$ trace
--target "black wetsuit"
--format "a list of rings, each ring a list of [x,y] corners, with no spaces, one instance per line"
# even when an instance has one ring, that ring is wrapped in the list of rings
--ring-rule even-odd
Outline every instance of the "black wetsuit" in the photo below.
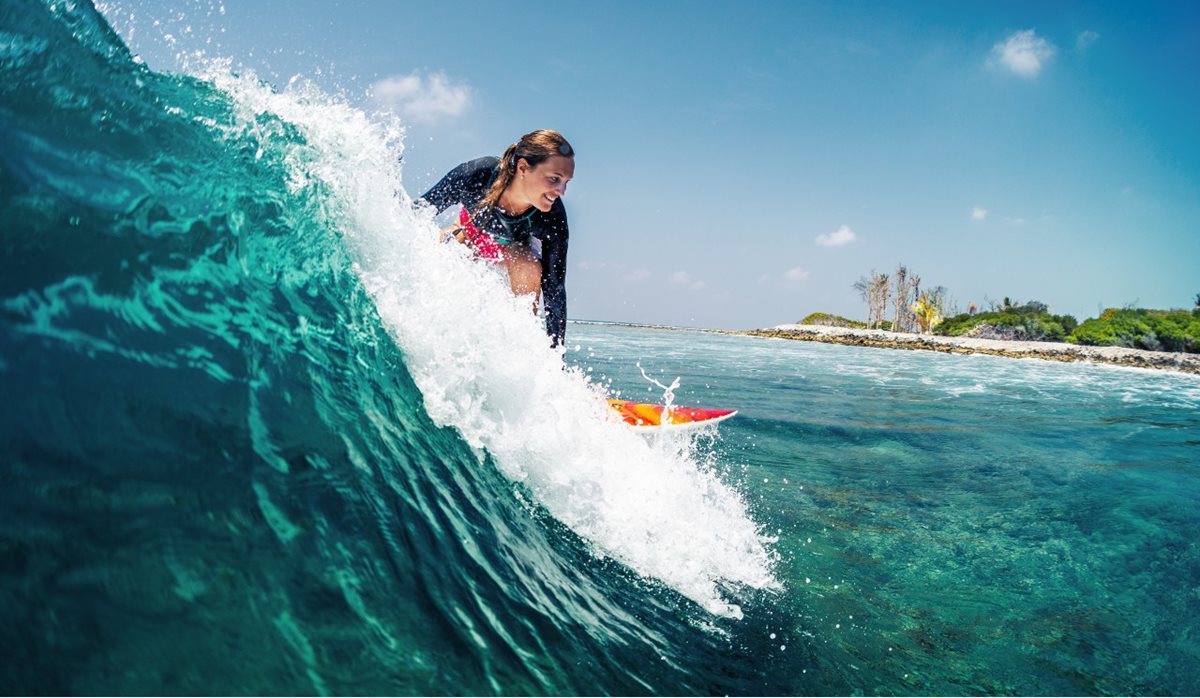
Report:
[[[508,217],[501,211],[493,209],[476,220],[476,225],[498,239],[527,243],[531,237],[541,241],[541,289],[546,315],[546,329],[556,347],[563,342],[566,326],[566,295],[565,288],[566,260],[569,234],[566,212],[561,199],[557,199],[548,213],[534,208],[519,217]],[[434,206],[439,213],[456,204],[461,204],[473,213],[498,174],[499,158],[490,156],[476,159],[462,164],[452,170],[420,198]]]

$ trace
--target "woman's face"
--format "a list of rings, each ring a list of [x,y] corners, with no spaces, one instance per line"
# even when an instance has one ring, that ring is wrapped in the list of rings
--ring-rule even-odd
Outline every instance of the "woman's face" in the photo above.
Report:
[[[527,160],[521,159],[518,163],[518,176],[515,183],[521,197],[543,212],[548,212],[556,200],[565,194],[567,184],[574,176],[574,160],[570,157],[556,155],[534,167],[529,167]]]

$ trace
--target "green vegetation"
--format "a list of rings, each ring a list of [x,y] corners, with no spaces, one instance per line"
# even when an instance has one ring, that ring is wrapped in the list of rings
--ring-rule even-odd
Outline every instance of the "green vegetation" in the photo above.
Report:
[[[798,322],[798,324],[807,325],[816,325],[862,329],[868,328],[868,324],[861,322],[852,320],[839,316],[821,312],[813,312]]]
[[[1009,299],[1005,297],[1004,305],[983,313],[962,313],[947,319],[937,327],[936,333],[945,336],[972,336],[1023,341],[1066,341],[1079,324],[1071,315],[1052,315],[1045,304],[1035,301],[1015,306]]]
[[[969,312],[951,315],[949,296],[944,286],[922,292],[919,279],[901,264],[893,275],[872,272],[853,285],[868,306],[868,319],[866,323],[820,312],[811,314],[800,323],[851,328],[879,327],[901,331],[933,332],[943,336],[961,336],[1003,340],[1065,342],[1096,346],[1114,346],[1154,351],[1200,353],[1200,293],[1196,294],[1194,310],[1109,309],[1081,324],[1072,315],[1052,315],[1045,303],[1030,301],[1022,304],[1005,297],[1002,304],[988,299],[989,311],[977,313],[975,304],[969,304]],[[882,319],[894,297],[895,320],[888,322]],[[909,306],[911,297],[917,300]]]
[[[945,320],[935,300],[927,293],[922,293],[911,309],[918,324],[921,333],[930,333]]]
[[[1127,308],[1106,310],[1097,318],[1087,320],[1072,332],[1068,340],[1079,344],[1101,346],[1116,346],[1159,351],[1200,353],[1200,305],[1194,311],[1174,310],[1169,311]]]

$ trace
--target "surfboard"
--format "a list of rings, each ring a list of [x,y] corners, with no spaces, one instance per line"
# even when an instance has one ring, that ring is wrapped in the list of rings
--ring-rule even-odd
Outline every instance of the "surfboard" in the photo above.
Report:
[[[679,430],[694,429],[716,424],[737,414],[737,410],[672,406],[665,423],[663,417],[664,406],[659,404],[643,403],[617,399],[609,399],[608,403],[621,417],[626,424],[639,429],[668,429]]]

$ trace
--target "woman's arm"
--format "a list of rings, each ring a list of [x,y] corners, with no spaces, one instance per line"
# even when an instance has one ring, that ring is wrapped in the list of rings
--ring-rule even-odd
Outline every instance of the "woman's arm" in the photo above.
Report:
[[[559,200],[552,211],[556,219],[542,238],[542,289],[543,301],[546,314],[546,331],[551,337],[553,346],[559,346],[564,342],[567,316],[567,304],[565,283],[569,231],[565,209]]]
[[[438,214],[457,203],[472,208],[477,205],[493,178],[498,158],[492,157],[484,157],[458,165],[419,198],[435,208]]]

